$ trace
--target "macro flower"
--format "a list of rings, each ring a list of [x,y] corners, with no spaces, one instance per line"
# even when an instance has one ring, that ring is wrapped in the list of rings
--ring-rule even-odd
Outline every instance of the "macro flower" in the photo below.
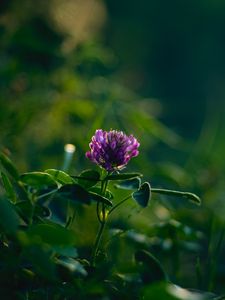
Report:
[[[108,131],[105,131],[101,129],[97,129],[93,137],[90,144],[90,151],[86,152],[86,157],[103,168],[110,172],[117,170],[120,170],[125,167],[131,158],[137,156],[139,153],[138,148],[140,145],[136,138],[132,135],[127,136],[126,134],[121,131],[112,130]]]

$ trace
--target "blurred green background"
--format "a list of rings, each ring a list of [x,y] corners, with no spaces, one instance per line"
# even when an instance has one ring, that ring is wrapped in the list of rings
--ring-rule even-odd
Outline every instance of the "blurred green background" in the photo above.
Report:
[[[173,200],[168,203],[164,198],[154,197],[151,209],[152,221],[148,220],[150,212],[137,212],[126,220],[141,230],[147,232],[151,223],[175,219],[202,232],[204,237],[197,239],[196,245],[186,243],[181,250],[179,270],[174,271],[175,265],[170,267],[176,282],[184,286],[206,287],[225,292],[223,282],[225,278],[225,261],[222,255],[223,245],[217,249],[218,242],[223,240],[224,226],[225,138],[224,107],[225,85],[225,2],[221,0],[198,0],[171,1],[161,0],[122,1],[112,0],[41,0],[37,2],[28,0],[3,0],[0,5],[0,141],[2,150],[9,154],[22,172],[52,168],[62,168],[64,152],[64,144],[71,143],[77,146],[71,170],[72,174],[78,173],[85,167],[92,167],[84,155],[91,137],[97,128],[123,130],[127,133],[132,133],[141,141],[140,155],[129,164],[128,169],[142,172],[154,187],[161,187],[192,191],[200,195],[203,201],[202,207],[197,209],[185,204],[183,200]],[[169,263],[170,252],[165,249],[160,254],[165,264]],[[200,274],[198,278],[192,275],[200,262]],[[219,260],[214,269],[210,267],[215,257]]]

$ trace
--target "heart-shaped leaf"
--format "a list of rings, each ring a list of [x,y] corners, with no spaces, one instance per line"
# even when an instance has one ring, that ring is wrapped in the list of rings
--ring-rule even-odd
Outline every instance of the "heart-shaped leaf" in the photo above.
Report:
[[[89,190],[89,192],[93,192],[101,196],[103,196],[101,187],[97,186],[93,187]],[[106,190],[104,194],[104,197],[110,200],[114,198],[114,197],[111,191],[107,189]]]
[[[57,195],[73,201],[78,202],[85,204],[90,204],[91,199],[89,193],[83,187],[78,184],[74,183],[76,184],[67,184],[63,186],[57,191],[55,195]]]
[[[54,179],[56,181],[60,183],[61,184],[70,184],[74,183],[74,181],[72,177],[66,173],[60,170],[54,169],[49,169],[44,172],[47,173],[51,175]]]
[[[77,180],[78,184],[79,184],[85,188],[89,188],[96,185],[98,182],[100,178],[100,176],[99,172],[89,169],[91,170],[84,170],[77,178]]]
[[[51,186],[57,187],[57,185],[54,179],[50,174],[43,172],[28,172],[30,173],[25,173],[20,176],[20,180],[27,185],[35,188],[40,189],[44,187]]]
[[[140,187],[141,183],[141,179],[138,177],[131,179],[122,181],[114,186],[116,187],[116,188],[128,190],[138,190]]]
[[[139,190],[135,191],[132,195],[133,199],[141,206],[143,207],[147,207],[149,201],[151,197],[151,187],[149,183],[148,182],[144,182],[141,186]]]
[[[99,202],[105,203],[106,205],[111,206],[112,206],[112,202],[110,200],[103,196],[93,192],[89,192],[89,194],[92,200]]]

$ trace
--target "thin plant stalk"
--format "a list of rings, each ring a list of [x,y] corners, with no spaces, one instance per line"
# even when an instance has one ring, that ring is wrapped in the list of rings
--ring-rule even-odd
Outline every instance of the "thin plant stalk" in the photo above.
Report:
[[[103,233],[106,223],[106,210],[105,205],[106,204],[102,203],[102,207],[100,212],[100,207],[98,202],[97,204],[97,209],[96,207],[97,212],[97,216],[100,223],[100,225],[96,238],[94,245],[93,250],[91,261],[91,265],[94,266],[95,266],[96,257],[98,252],[100,243]],[[107,180],[103,180],[101,183],[101,191],[103,195],[105,195],[106,187],[107,189],[108,182]]]
[[[109,215],[117,208],[132,197],[132,195],[130,195],[128,196],[122,200],[113,207],[111,209],[108,214]]]
[[[101,239],[105,226],[106,222],[104,221],[102,221],[100,225],[100,227],[97,235],[96,238],[94,246],[93,251],[91,262],[91,265],[94,266],[95,266],[96,257],[98,252],[99,247]]]

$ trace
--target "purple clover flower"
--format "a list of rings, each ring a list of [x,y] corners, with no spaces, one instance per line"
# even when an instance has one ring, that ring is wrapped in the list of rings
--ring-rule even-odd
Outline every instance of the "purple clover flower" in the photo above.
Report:
[[[128,136],[121,131],[112,130],[108,132],[101,129],[97,129],[93,137],[90,144],[90,151],[86,152],[86,157],[103,168],[110,172],[117,170],[120,170],[125,167],[131,158],[137,156],[139,153],[138,148],[140,145],[136,138],[132,135]]]

